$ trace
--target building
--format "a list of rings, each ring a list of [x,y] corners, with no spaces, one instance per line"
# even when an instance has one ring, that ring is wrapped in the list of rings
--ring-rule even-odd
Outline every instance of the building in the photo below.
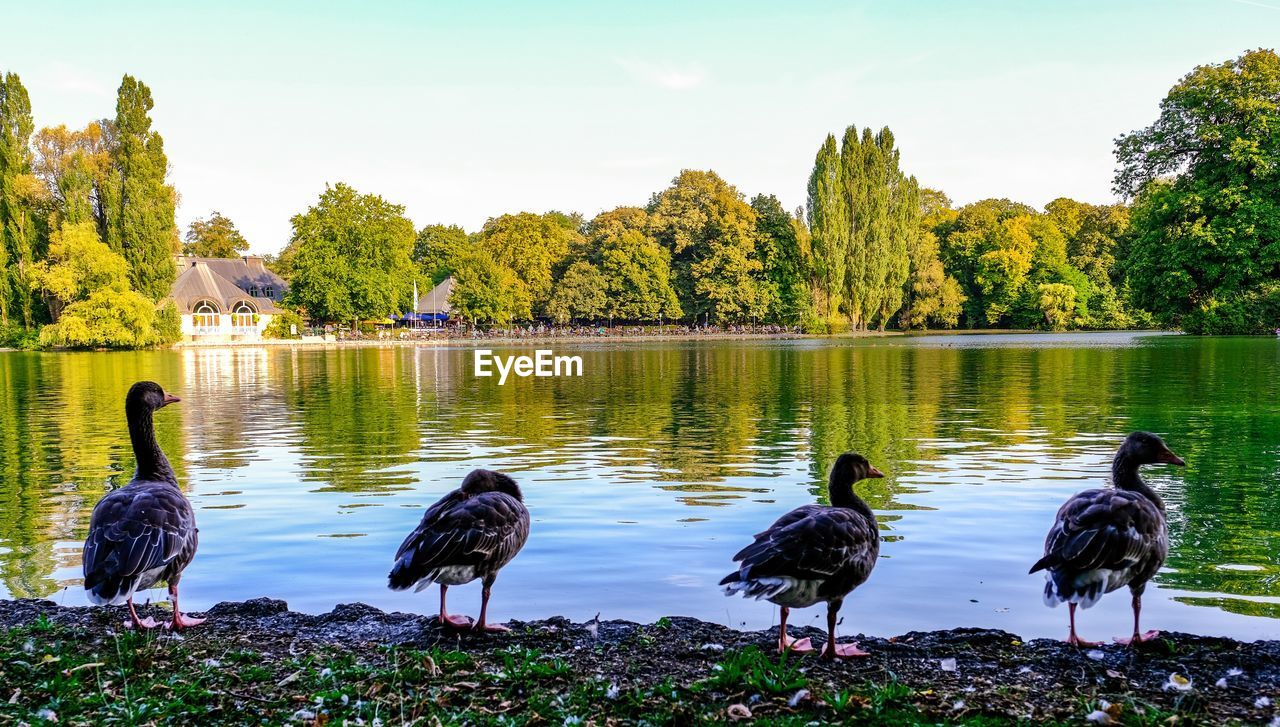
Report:
[[[454,280],[451,275],[437,285],[428,292],[418,297],[413,312],[395,318],[403,325],[411,327],[431,327],[444,325],[450,319],[451,307],[449,302],[454,286]]]
[[[261,257],[251,256],[236,258],[209,258],[177,256],[177,277],[168,296],[175,304],[181,317],[181,325],[184,341],[224,341],[257,340],[276,314],[287,290],[287,283],[266,267]]]

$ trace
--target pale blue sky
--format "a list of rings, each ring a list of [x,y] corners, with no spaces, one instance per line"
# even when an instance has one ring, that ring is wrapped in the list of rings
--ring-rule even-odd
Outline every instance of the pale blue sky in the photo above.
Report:
[[[404,205],[416,225],[447,221],[474,230],[490,215],[556,209],[594,214],[621,204],[642,204],[683,168],[713,168],[746,194],[776,193],[789,208],[802,204],[812,159],[824,136],[854,123],[894,129],[907,171],[963,203],[986,197],[1008,197],[1039,206],[1060,195],[1091,201],[1110,201],[1113,137],[1151,122],[1166,90],[1191,68],[1280,43],[1280,0],[1204,0],[1193,2],[679,2],[272,3],[267,10],[246,2],[188,3],[3,2],[0,17],[22,31],[4,33],[0,68],[19,72],[31,94],[37,125],[78,125],[114,114],[114,94],[123,73],[133,73],[153,89],[155,126],[163,135],[181,201],[179,224],[218,208],[238,223],[258,253],[279,250],[290,237],[289,218],[313,202],[327,182],[344,181]]]

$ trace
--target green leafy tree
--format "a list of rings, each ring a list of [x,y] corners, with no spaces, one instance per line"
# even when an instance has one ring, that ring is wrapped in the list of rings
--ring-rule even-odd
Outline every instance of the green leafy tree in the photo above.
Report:
[[[172,258],[179,250],[178,233],[175,220],[176,192],[166,181],[168,163],[161,136],[151,128],[152,121],[149,114],[154,105],[149,87],[126,74],[118,91],[116,118],[111,129],[113,137],[110,147],[111,166],[110,181],[104,188],[106,215],[106,242],[114,250],[123,254],[130,266],[130,277],[135,290],[156,301],[168,293],[177,272]]]
[[[49,225],[53,230],[61,225],[92,221],[97,224],[100,236],[105,234],[104,188],[107,184],[111,166],[111,156],[104,122],[91,122],[82,130],[72,130],[63,125],[41,129],[34,137],[35,156],[34,173],[44,185],[51,203],[48,213]]]
[[[579,261],[570,265],[555,287],[547,307],[548,314],[558,323],[563,324],[575,320],[598,320],[607,310],[606,279],[595,266],[585,261]]]
[[[487,250],[496,262],[514,272],[525,284],[535,311],[544,311],[552,291],[553,274],[573,248],[580,248],[582,236],[578,228],[580,223],[576,217],[555,212],[540,215],[528,212],[516,213],[489,219],[477,236],[477,244]]]
[[[843,304],[844,286],[848,265],[848,207],[845,201],[844,171],[835,137],[829,134],[818,152],[808,186],[808,226],[811,234],[816,283],[815,290],[815,302],[819,315],[829,322],[835,321]]]
[[[469,237],[463,228],[453,225],[434,224],[423,227],[417,234],[412,255],[412,259],[424,276],[430,279],[433,285],[442,282],[451,273],[456,262],[468,250],[470,243]]]
[[[947,272],[941,260],[939,241],[933,229],[955,216],[950,200],[940,191],[932,189],[920,189],[919,194],[920,215],[918,233],[908,238],[909,274],[904,293],[904,302],[899,318],[900,325],[905,329],[924,328],[931,326],[953,327],[958,323],[965,297],[959,282]]]
[[[696,319],[703,316],[716,323],[727,323],[761,318],[766,312],[768,302],[761,279],[762,265],[755,256],[757,235],[755,212],[738,191],[713,172],[686,170],[676,177],[669,188],[653,196],[648,207],[651,234],[671,253],[673,281],[683,312]]]
[[[6,72],[0,79],[0,326],[8,326],[11,317],[28,330],[36,323],[36,299],[32,289],[32,275],[37,261],[41,254],[39,219],[34,210],[43,188],[32,175],[33,157],[30,144],[34,129],[29,96],[18,75]]]
[[[1039,307],[1046,323],[1051,330],[1061,331],[1071,327],[1075,319],[1076,307],[1076,288],[1063,283],[1042,283],[1037,286]]]
[[[1171,89],[1160,105],[1161,113],[1153,125],[1119,137],[1116,143],[1117,167],[1115,191],[1134,199],[1133,236],[1124,264],[1127,280],[1138,303],[1149,308],[1162,319],[1194,332],[1258,332],[1274,326],[1278,321],[1259,321],[1252,315],[1280,279],[1280,123],[1280,56],[1269,50],[1255,50],[1221,64],[1197,67]]]
[[[682,315],[680,304],[671,282],[670,252],[647,232],[650,226],[649,215],[643,208],[622,207],[600,214],[587,225],[588,259],[600,271],[605,283],[607,316],[628,321],[678,320]]]
[[[813,318],[814,310],[811,282],[812,274],[812,254],[808,232],[802,221],[789,214],[775,196],[758,195],[750,202],[757,215],[758,256],[762,263],[770,318],[775,321],[790,324],[798,324]]]
[[[454,285],[450,298],[450,303],[454,313],[471,322],[505,324],[519,320],[531,319],[531,298],[524,282],[509,268],[497,262],[487,249],[476,248],[468,251],[456,262],[453,273]]]
[[[57,321],[41,329],[40,342],[42,346],[85,348],[133,348],[153,345],[173,340],[171,327],[162,319],[159,331],[154,326],[157,313],[154,303],[131,289],[127,262],[98,238],[95,223],[83,222],[65,226],[51,236],[48,259],[36,267],[34,283],[56,301],[52,308],[58,311]]]
[[[249,249],[249,243],[239,231],[231,220],[217,211],[213,211],[208,218],[195,220],[190,224],[182,251],[184,255],[215,258],[238,258]]]
[[[375,195],[361,194],[348,185],[340,183],[325,189],[316,205],[292,218],[293,233],[289,247],[291,276],[289,293],[290,303],[304,308],[314,321],[354,321],[383,318],[404,310],[411,296],[414,267],[410,258],[415,236],[413,225],[404,215],[403,206],[390,203]]]

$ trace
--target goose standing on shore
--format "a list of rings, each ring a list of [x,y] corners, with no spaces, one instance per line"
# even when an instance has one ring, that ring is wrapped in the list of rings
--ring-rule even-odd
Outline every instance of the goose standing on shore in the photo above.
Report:
[[[389,588],[400,591],[413,587],[419,592],[433,583],[440,585],[440,627],[484,631],[508,631],[506,626],[486,622],[490,592],[498,571],[515,557],[527,540],[531,517],[523,502],[521,490],[511,477],[499,472],[477,469],[468,474],[459,488],[447,494],[428,509],[420,523],[404,541],[395,555],[395,563],[389,574]],[[468,583],[478,578],[482,583],[482,602],[478,619],[473,625],[468,617],[450,615],[446,608],[446,594],[448,586]]]
[[[1105,594],[1127,585],[1131,590],[1134,627],[1131,639],[1117,638],[1118,643],[1135,645],[1158,636],[1158,631],[1141,632],[1139,624],[1142,595],[1148,582],[1161,567],[1168,552],[1168,537],[1165,507],[1161,498],[1140,478],[1139,469],[1142,465],[1160,463],[1184,466],[1185,462],[1170,450],[1156,434],[1136,431],[1127,437],[1113,459],[1113,488],[1086,490],[1075,495],[1062,505],[1045,541],[1045,555],[1030,569],[1031,573],[1046,569],[1045,604],[1053,607],[1065,601],[1069,604],[1070,631],[1067,643],[1080,646],[1097,646],[1080,638],[1075,627],[1076,607],[1089,608]]]
[[[855,644],[838,645],[835,638],[837,615],[845,597],[868,578],[878,559],[880,537],[875,514],[853,490],[853,484],[864,479],[884,476],[861,455],[846,452],[838,458],[829,475],[830,506],[808,505],[796,508],[779,519],[767,530],[755,536],[755,541],[733,557],[741,567],[720,581],[726,595],[742,594],[747,597],[768,600],[780,607],[779,653],[790,651],[802,653],[814,651],[810,639],[794,640],[786,635],[787,619],[791,608],[804,608],[825,600],[828,604],[828,639],[822,654],[823,659],[846,658],[869,655]]]
[[[178,486],[176,475],[156,440],[152,413],[180,399],[167,393],[155,382],[144,381],[133,384],[126,397],[125,412],[137,469],[131,483],[106,495],[94,508],[83,552],[84,585],[90,601],[98,605],[127,603],[130,619],[127,625],[138,628],[153,628],[158,625],[152,618],[139,619],[132,600],[136,591],[147,589],[162,580],[167,583],[173,612],[172,620],[164,625],[175,630],[203,623],[206,619],[189,617],[180,612],[178,597],[178,585],[183,571],[194,557],[198,543],[198,533],[191,505]]]

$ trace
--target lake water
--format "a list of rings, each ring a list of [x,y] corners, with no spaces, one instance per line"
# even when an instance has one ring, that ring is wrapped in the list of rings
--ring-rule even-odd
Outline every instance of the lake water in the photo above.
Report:
[[[999,627],[1028,636],[1063,636],[1067,613],[1041,605],[1042,577],[1028,575],[1057,507],[1072,492],[1104,483],[1114,450],[1126,432],[1141,428],[1161,433],[1189,467],[1147,467],[1147,478],[1168,502],[1172,545],[1168,564],[1144,599],[1145,626],[1251,638],[1280,638],[1280,340],[1118,334],[899,337],[875,339],[558,344],[557,353],[583,356],[583,378],[513,380],[474,378],[471,349],[402,347],[325,350],[254,348],[80,354],[0,353],[0,594],[83,604],[79,555],[92,507],[110,486],[127,483],[133,467],[122,411],[123,394],[134,380],[154,379],[184,400],[156,415],[160,438],[196,508],[202,545],[182,584],[187,609],[266,595],[313,613],[358,600],[391,610],[433,612],[437,593],[391,593],[384,584],[394,550],[425,508],[476,466],[505,470],[520,481],[534,521],[528,546],[498,578],[491,607],[494,618],[624,618],[649,622],[664,615],[687,615],[755,629],[777,622],[774,606],[723,597],[716,586],[739,548],[785,510],[825,498],[823,474],[840,451],[859,450],[888,475],[859,487],[882,521],[882,558],[870,581],[846,602],[842,633],[900,634],[909,630],[965,626]],[[1082,615],[1081,632],[1092,639],[1128,633],[1128,592],[1118,592]],[[451,608],[475,615],[480,594],[475,584],[451,590]],[[822,608],[797,612],[800,623],[822,623]]]

